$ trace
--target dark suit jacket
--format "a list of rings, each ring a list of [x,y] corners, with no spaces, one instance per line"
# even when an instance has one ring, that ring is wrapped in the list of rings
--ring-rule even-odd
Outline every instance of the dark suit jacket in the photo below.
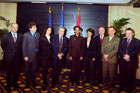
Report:
[[[130,65],[136,67],[137,65],[137,55],[139,51],[139,40],[135,38],[132,38],[132,39],[129,45],[128,50],[128,55],[130,55],[130,62],[128,63],[132,64]],[[121,63],[121,62],[125,62],[124,58],[123,60],[124,54],[126,54],[127,44],[127,39],[125,38],[126,39],[122,39],[119,45],[119,49],[120,59],[120,65]]]
[[[29,58],[29,62],[32,62],[34,60],[35,54],[35,50],[34,52],[35,48],[35,40],[30,31],[25,33],[24,34],[22,46],[23,57],[28,57]],[[39,40],[40,34],[37,32],[35,33],[38,40],[39,43]]]
[[[52,43],[53,55],[56,59],[59,52],[59,35],[54,35],[52,39]],[[64,35],[63,38],[62,49],[61,50],[63,54],[63,56],[66,55],[68,44],[68,40]]]
[[[69,46],[69,56],[76,57],[83,57],[84,43],[84,38],[80,36],[78,38],[76,35],[72,35],[71,37],[70,35]]]
[[[50,40],[50,44],[46,36],[41,36],[39,40],[39,52],[42,59],[50,59],[48,58],[52,57],[52,44],[51,40]],[[51,39],[53,37],[49,38]]]
[[[5,34],[4,35],[1,42],[1,46],[3,50],[4,54],[3,61],[6,62],[12,62],[13,59],[16,59],[14,60],[18,63],[17,64],[21,62],[22,60],[22,42],[23,38],[22,34],[18,33],[17,34],[17,39],[15,44],[13,38],[13,37],[10,31],[9,33]],[[8,65],[7,63],[6,65]]]
[[[96,58],[96,43],[93,37],[90,42],[88,49],[87,46],[87,38],[84,38],[84,48],[83,57],[86,58],[87,57],[91,59],[94,58]]]
[[[101,48],[100,35],[99,35],[95,37],[96,44],[96,48],[97,52],[96,53],[97,57],[95,58],[100,59],[102,58],[101,49]]]

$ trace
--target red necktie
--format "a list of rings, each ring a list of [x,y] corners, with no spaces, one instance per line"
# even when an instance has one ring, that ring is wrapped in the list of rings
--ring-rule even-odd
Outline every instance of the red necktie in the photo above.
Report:
[[[16,37],[14,32],[13,37],[15,43],[16,41]]]
[[[128,54],[128,48],[130,44],[130,39],[128,39],[127,44],[126,54]]]
[[[100,41],[102,44],[103,39],[101,35]]]

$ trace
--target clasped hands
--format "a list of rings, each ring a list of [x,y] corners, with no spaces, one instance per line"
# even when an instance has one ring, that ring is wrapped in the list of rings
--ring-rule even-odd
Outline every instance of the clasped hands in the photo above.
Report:
[[[130,56],[127,54],[125,54],[123,58],[126,62],[129,62],[130,60]]]
[[[59,59],[60,60],[61,60],[63,55],[61,54],[63,53],[58,53],[58,55],[57,55]]]
[[[104,56],[103,57],[106,62],[108,62],[108,54],[104,54]]]

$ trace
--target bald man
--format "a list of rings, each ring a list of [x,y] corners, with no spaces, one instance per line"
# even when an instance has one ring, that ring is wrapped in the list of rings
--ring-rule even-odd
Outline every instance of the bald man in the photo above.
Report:
[[[18,87],[17,84],[18,77],[19,73],[19,66],[22,59],[22,41],[23,37],[22,34],[17,33],[18,29],[18,25],[17,23],[13,23],[11,27],[11,31],[8,33],[4,34],[4,35],[1,42],[1,46],[4,52],[4,54],[3,61],[5,62],[6,78],[7,86],[7,90],[10,91],[10,87],[13,86],[16,88]]]

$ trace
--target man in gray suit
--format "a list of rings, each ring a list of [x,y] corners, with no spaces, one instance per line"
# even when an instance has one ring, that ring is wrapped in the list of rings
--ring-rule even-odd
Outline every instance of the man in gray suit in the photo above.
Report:
[[[38,54],[38,48],[39,40],[38,40],[40,36],[38,32],[36,32],[37,30],[36,23],[34,22],[30,22],[28,25],[29,32],[24,33],[22,48],[23,55],[25,63],[25,69],[26,83],[26,87],[28,87],[30,83],[30,78],[33,85],[34,86],[36,85],[35,80],[35,74],[37,66]]]
[[[114,27],[109,27],[108,30],[108,35],[110,36],[105,37],[102,43],[101,51],[102,53],[103,71],[103,82],[105,86],[108,82],[108,77],[109,79],[109,80],[111,84],[112,88],[114,86],[115,78],[116,78],[117,66],[117,58],[118,48],[120,40],[119,38],[115,36],[115,33],[116,31]]]

